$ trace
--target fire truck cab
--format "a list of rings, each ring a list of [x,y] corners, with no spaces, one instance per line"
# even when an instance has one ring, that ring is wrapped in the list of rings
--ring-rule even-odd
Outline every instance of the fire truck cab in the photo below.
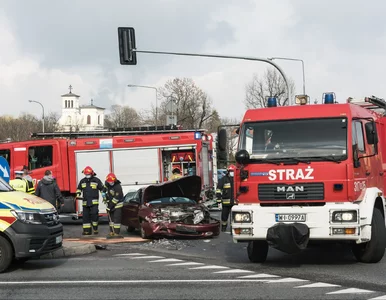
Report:
[[[37,133],[32,135],[33,139],[27,141],[2,143],[0,147],[0,155],[6,158],[10,166],[12,180],[14,176],[14,171],[22,169],[23,165],[27,165],[31,171],[31,175],[36,183],[42,178],[47,169],[51,170],[65,198],[65,206],[60,210],[61,216],[67,215],[77,218],[82,216],[82,200],[75,201],[76,190],[78,183],[83,176],[82,171],[86,166],[91,166],[103,183],[107,173],[114,172],[121,182],[124,193],[135,191],[144,186],[169,180],[173,169],[177,166],[181,171],[183,176],[196,175],[201,176],[203,185],[202,190],[205,202],[213,189],[212,162],[212,138],[202,130],[184,130],[167,126],[156,127],[139,127],[120,129],[102,132],[71,132]],[[102,201],[99,201],[99,211],[101,215],[106,215],[106,208]]]
[[[377,263],[383,258],[386,245],[385,210],[384,190],[385,186],[386,150],[385,114],[386,104],[384,100],[374,97],[367,98],[361,103],[355,102],[350,98],[347,103],[337,104],[334,93],[325,93],[323,104],[309,105],[299,97],[297,103],[302,105],[277,107],[275,98],[268,98],[268,108],[254,109],[246,111],[239,130],[238,150],[236,154],[237,168],[234,176],[236,205],[232,209],[232,233],[234,242],[248,242],[247,252],[251,262],[265,262],[269,246],[290,254],[298,253],[306,248],[310,243],[339,242],[351,244],[356,260],[367,263]],[[220,134],[219,147],[223,151],[225,143],[224,134]]]

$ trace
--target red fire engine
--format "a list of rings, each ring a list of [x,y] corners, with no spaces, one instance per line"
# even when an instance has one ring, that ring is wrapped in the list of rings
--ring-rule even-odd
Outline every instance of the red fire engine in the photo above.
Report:
[[[84,132],[36,133],[31,136],[35,139],[25,141],[4,143],[0,144],[0,155],[6,158],[10,166],[12,180],[14,176],[14,171],[22,169],[23,165],[28,165],[35,183],[41,179],[47,169],[52,171],[65,198],[65,204],[61,211],[61,215],[70,214],[76,219],[82,215],[81,200],[74,201],[78,182],[83,177],[82,170],[87,166],[91,166],[102,181],[108,173],[114,172],[122,183],[124,193],[136,190],[143,186],[168,180],[172,174],[172,170],[177,166],[182,171],[182,175],[196,175],[201,176],[203,185],[203,197],[213,190],[212,136],[207,134],[202,130],[190,130],[174,129],[170,126],[160,126],[156,129],[148,127],[138,127],[120,130],[101,132]],[[99,211],[101,215],[106,215],[106,206],[100,201]]]
[[[343,242],[350,245],[357,260],[366,263],[375,263],[380,261],[384,255],[386,243],[384,186],[385,188],[386,146],[385,117],[386,101],[372,96],[361,103],[352,101],[342,104],[335,102],[335,93],[323,94],[324,104],[307,105],[306,97],[297,97],[297,106],[276,107],[277,99],[269,98],[267,108],[247,110],[239,129],[239,143],[236,155],[237,167],[235,174],[235,195],[237,204],[232,209],[232,233],[234,242],[248,242],[247,252],[251,262],[264,262],[270,246],[290,254],[300,252],[312,243],[334,242]],[[219,132],[219,148],[224,149],[226,137],[223,132]]]

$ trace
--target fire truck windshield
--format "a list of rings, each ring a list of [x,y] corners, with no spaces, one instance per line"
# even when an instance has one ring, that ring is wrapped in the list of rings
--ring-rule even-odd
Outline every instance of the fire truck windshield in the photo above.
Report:
[[[0,192],[9,192],[13,190],[13,188],[5,181],[4,180],[4,179],[0,177]]]
[[[244,149],[248,151],[250,156],[251,161],[263,163],[265,159],[272,161],[278,161],[293,158],[306,158],[308,161],[327,160],[341,161],[347,159],[347,118],[324,118],[320,119],[306,119],[252,122],[248,122],[244,123],[240,132],[239,150]]]

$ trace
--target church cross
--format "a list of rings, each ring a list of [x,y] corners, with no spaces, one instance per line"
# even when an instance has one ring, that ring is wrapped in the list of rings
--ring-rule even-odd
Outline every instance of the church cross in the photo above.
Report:
[[[70,85],[69,88],[69,93],[72,93],[72,85]]]

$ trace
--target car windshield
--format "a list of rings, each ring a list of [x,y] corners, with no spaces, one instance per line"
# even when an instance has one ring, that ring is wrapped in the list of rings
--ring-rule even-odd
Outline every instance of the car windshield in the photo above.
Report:
[[[182,197],[162,197],[164,198],[160,198],[152,200],[147,203],[151,204],[193,204],[197,203],[195,201],[188,198]]]
[[[0,177],[0,192],[6,192],[13,191],[13,188],[5,181],[4,180],[4,179]]]
[[[340,161],[347,158],[347,118],[324,118],[322,119],[304,119],[246,123],[244,124],[240,133],[239,150],[243,149],[248,151],[252,162],[260,162],[269,161],[273,162],[284,161],[293,158],[312,160],[333,160]]]

